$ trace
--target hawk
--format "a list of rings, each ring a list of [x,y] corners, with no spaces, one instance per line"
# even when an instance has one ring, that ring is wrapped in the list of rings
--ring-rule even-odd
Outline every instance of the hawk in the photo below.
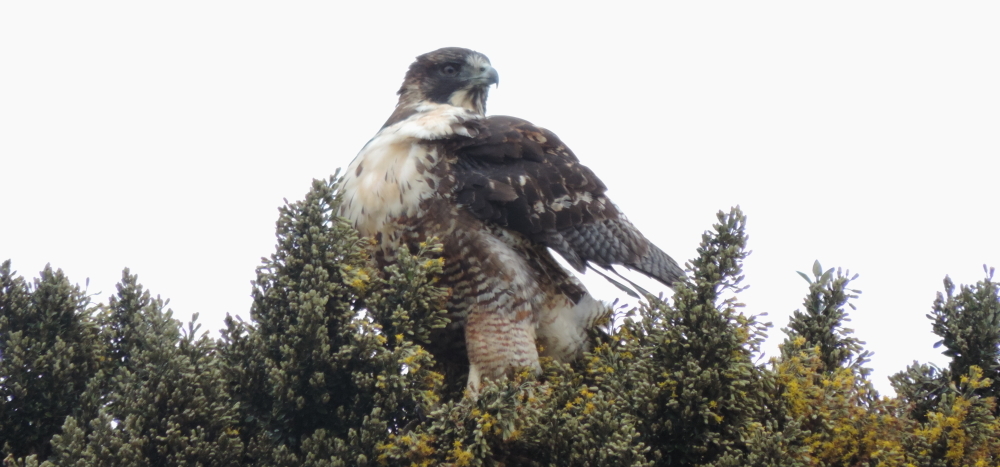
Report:
[[[487,56],[465,48],[443,48],[417,57],[406,73],[394,112],[348,167],[338,186],[343,195],[338,214],[349,220],[362,235],[375,238],[377,261],[390,265],[398,248],[412,248],[433,237],[443,244],[444,270],[439,283],[451,290],[447,308],[452,323],[427,346],[439,359],[467,355],[469,389],[477,392],[483,378],[497,378],[523,367],[539,371],[539,354],[567,362],[587,348],[587,332],[607,311],[606,305],[592,297],[578,280],[552,257],[553,250],[580,272],[593,265],[608,269],[619,264],[641,272],[669,286],[686,279],[683,271],[673,259],[645,238],[606,196],[606,187],[553,132],[511,116],[485,116],[488,88],[500,81]]]

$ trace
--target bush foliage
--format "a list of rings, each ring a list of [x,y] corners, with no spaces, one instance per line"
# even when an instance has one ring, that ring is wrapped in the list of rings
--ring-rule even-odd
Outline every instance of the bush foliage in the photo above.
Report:
[[[571,365],[543,360],[543,373],[487,382],[476,398],[464,394],[464,375],[439,362],[424,348],[433,331],[448,324],[443,309],[448,292],[435,284],[442,267],[434,242],[400,253],[398,264],[380,272],[372,265],[369,242],[333,215],[339,202],[332,179],[316,182],[304,199],[281,208],[275,253],[258,268],[249,323],[228,317],[220,339],[210,339],[193,321],[185,326],[126,269],[113,297],[101,304],[49,266],[32,283],[16,275],[9,260],[0,266],[0,456],[8,466],[372,466],[387,465],[518,466],[859,466],[983,466],[1000,464],[1000,424],[996,402],[1000,386],[1000,290],[991,269],[979,284],[956,287],[947,277],[928,317],[951,363],[943,368],[917,362],[891,378],[897,397],[879,396],[869,380],[868,353],[845,325],[849,303],[860,292],[849,287],[856,275],[814,265],[803,305],[789,321],[779,356],[762,363],[759,348],[769,324],[741,312],[742,263],[747,254],[744,214],[737,208],[720,213],[689,264],[692,280],[669,300],[649,296],[638,310],[617,310],[613,325],[593,332],[593,349]]]

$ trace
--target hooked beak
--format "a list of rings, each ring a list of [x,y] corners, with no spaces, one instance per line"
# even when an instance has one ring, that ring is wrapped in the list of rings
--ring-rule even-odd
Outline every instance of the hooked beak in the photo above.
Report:
[[[479,73],[471,80],[473,84],[484,86],[495,85],[499,86],[499,76],[497,71],[492,66],[486,65],[480,69]]]

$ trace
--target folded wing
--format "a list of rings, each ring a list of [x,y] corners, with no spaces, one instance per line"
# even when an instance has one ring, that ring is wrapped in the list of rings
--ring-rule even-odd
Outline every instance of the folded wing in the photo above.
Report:
[[[455,199],[480,219],[514,230],[560,254],[575,268],[582,272],[589,263],[606,268],[618,264],[637,270],[671,287],[676,282],[686,280],[683,271],[674,260],[644,237],[605,195],[606,187],[589,168],[580,164],[577,157],[551,132],[514,117],[494,116],[481,121],[483,125],[476,137],[452,139],[458,159],[452,166],[456,181],[454,191]]]

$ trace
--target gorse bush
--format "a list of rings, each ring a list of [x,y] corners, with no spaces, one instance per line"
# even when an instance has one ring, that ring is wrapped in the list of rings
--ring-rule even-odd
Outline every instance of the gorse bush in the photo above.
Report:
[[[943,368],[917,363],[891,377],[898,397],[879,396],[868,379],[868,352],[845,324],[857,290],[849,288],[856,275],[814,265],[803,304],[788,323],[779,356],[763,363],[759,348],[769,324],[741,312],[742,264],[747,254],[746,218],[738,208],[719,214],[689,264],[691,280],[668,300],[648,297],[637,310],[614,310],[614,324],[593,330],[591,351],[568,365],[543,359],[540,376],[526,372],[498,381],[487,381],[475,398],[464,394],[465,374],[451,362],[438,361],[424,348],[448,322],[444,307],[449,291],[437,286],[439,247],[432,240],[416,251],[399,251],[397,264],[382,271],[373,267],[370,242],[333,215],[339,202],[332,179],[315,182],[305,198],[280,209],[275,253],[258,268],[249,322],[229,317],[220,339],[210,339],[193,321],[185,326],[127,270],[109,302],[100,303],[49,266],[30,282],[15,274],[9,261],[0,265],[0,454],[8,466],[353,466],[357,465],[578,466],[974,466],[1000,465],[1000,428],[996,401],[1000,383],[1000,289],[990,269],[979,284],[956,287],[948,278],[928,317],[951,364]]]

